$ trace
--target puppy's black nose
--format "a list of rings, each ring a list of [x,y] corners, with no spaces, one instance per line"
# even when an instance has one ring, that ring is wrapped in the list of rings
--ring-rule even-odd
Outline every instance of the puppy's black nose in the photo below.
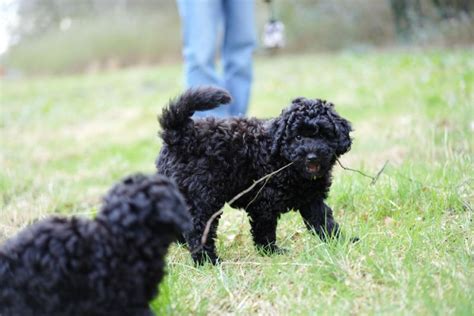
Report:
[[[311,153],[309,154],[308,154],[306,158],[308,162],[316,162],[317,160],[317,156],[315,154]]]

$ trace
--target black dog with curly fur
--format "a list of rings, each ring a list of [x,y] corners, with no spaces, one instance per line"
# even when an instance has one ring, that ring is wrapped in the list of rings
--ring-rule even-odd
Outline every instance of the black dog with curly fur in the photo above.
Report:
[[[175,179],[189,206],[193,221],[193,230],[184,236],[196,263],[201,263],[208,258],[214,265],[218,260],[215,247],[217,220],[213,221],[205,246],[201,247],[201,240],[207,222],[213,214],[240,192],[251,186],[254,181],[288,164],[292,164],[235,201],[231,206],[245,209],[250,218],[252,236],[256,246],[268,253],[281,251],[276,244],[276,233],[277,221],[281,214],[293,210],[298,210],[302,216],[307,228],[319,235],[322,239],[339,234],[339,227],[333,218],[332,211],[325,203],[331,183],[331,170],[337,158],[348,151],[351,145],[351,124],[335,112],[333,104],[317,99],[298,98],[276,118],[268,120],[252,118],[236,118],[220,119],[214,118],[190,119],[194,112],[213,108],[231,102],[231,97],[225,90],[209,87],[187,91],[164,109],[159,119],[162,129],[163,146],[157,161],[158,172]]]
[[[157,286],[164,274],[164,258],[169,245],[186,230],[191,228],[191,219],[184,201],[175,184],[162,175],[146,176],[138,174],[125,179],[113,187],[104,200],[103,206],[95,220],[54,218],[47,219],[37,223],[23,231],[0,247],[0,316],[59,315],[154,315],[147,305],[157,293]]]

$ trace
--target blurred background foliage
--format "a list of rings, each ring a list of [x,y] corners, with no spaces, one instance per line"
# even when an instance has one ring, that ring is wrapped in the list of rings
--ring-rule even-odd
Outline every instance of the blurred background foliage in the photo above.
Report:
[[[8,5],[15,6],[18,21],[8,26],[14,43],[0,59],[4,69],[25,73],[37,73],[48,74],[97,71],[134,65],[181,61],[180,21],[174,0],[15,0]],[[344,50],[361,51],[402,47],[444,47],[471,46],[474,42],[474,1],[470,0],[273,0],[277,16],[286,25],[287,46],[278,53],[291,53],[322,52]],[[263,0],[256,0],[258,35],[269,16],[269,11]],[[263,49],[259,48],[257,52],[262,53]]]

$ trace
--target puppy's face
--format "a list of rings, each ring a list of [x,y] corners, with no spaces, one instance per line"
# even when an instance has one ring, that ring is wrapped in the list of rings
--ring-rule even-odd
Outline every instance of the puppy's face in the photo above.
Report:
[[[281,116],[274,121],[277,126],[275,130],[275,138],[272,150],[272,154],[279,154],[287,160],[293,162],[296,168],[304,178],[312,179],[320,177],[324,175],[331,169],[335,162],[336,158],[348,151],[351,145],[351,139],[349,135],[351,127],[349,122],[341,117],[336,113],[332,104],[318,99],[312,100],[302,98],[298,98],[293,101],[291,106],[282,112]]]

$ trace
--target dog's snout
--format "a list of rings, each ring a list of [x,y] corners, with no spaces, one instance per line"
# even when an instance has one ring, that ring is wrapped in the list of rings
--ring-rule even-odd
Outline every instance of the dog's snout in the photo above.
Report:
[[[311,153],[309,154],[308,154],[306,158],[308,162],[314,162],[318,159],[317,158],[316,154],[312,153]]]

